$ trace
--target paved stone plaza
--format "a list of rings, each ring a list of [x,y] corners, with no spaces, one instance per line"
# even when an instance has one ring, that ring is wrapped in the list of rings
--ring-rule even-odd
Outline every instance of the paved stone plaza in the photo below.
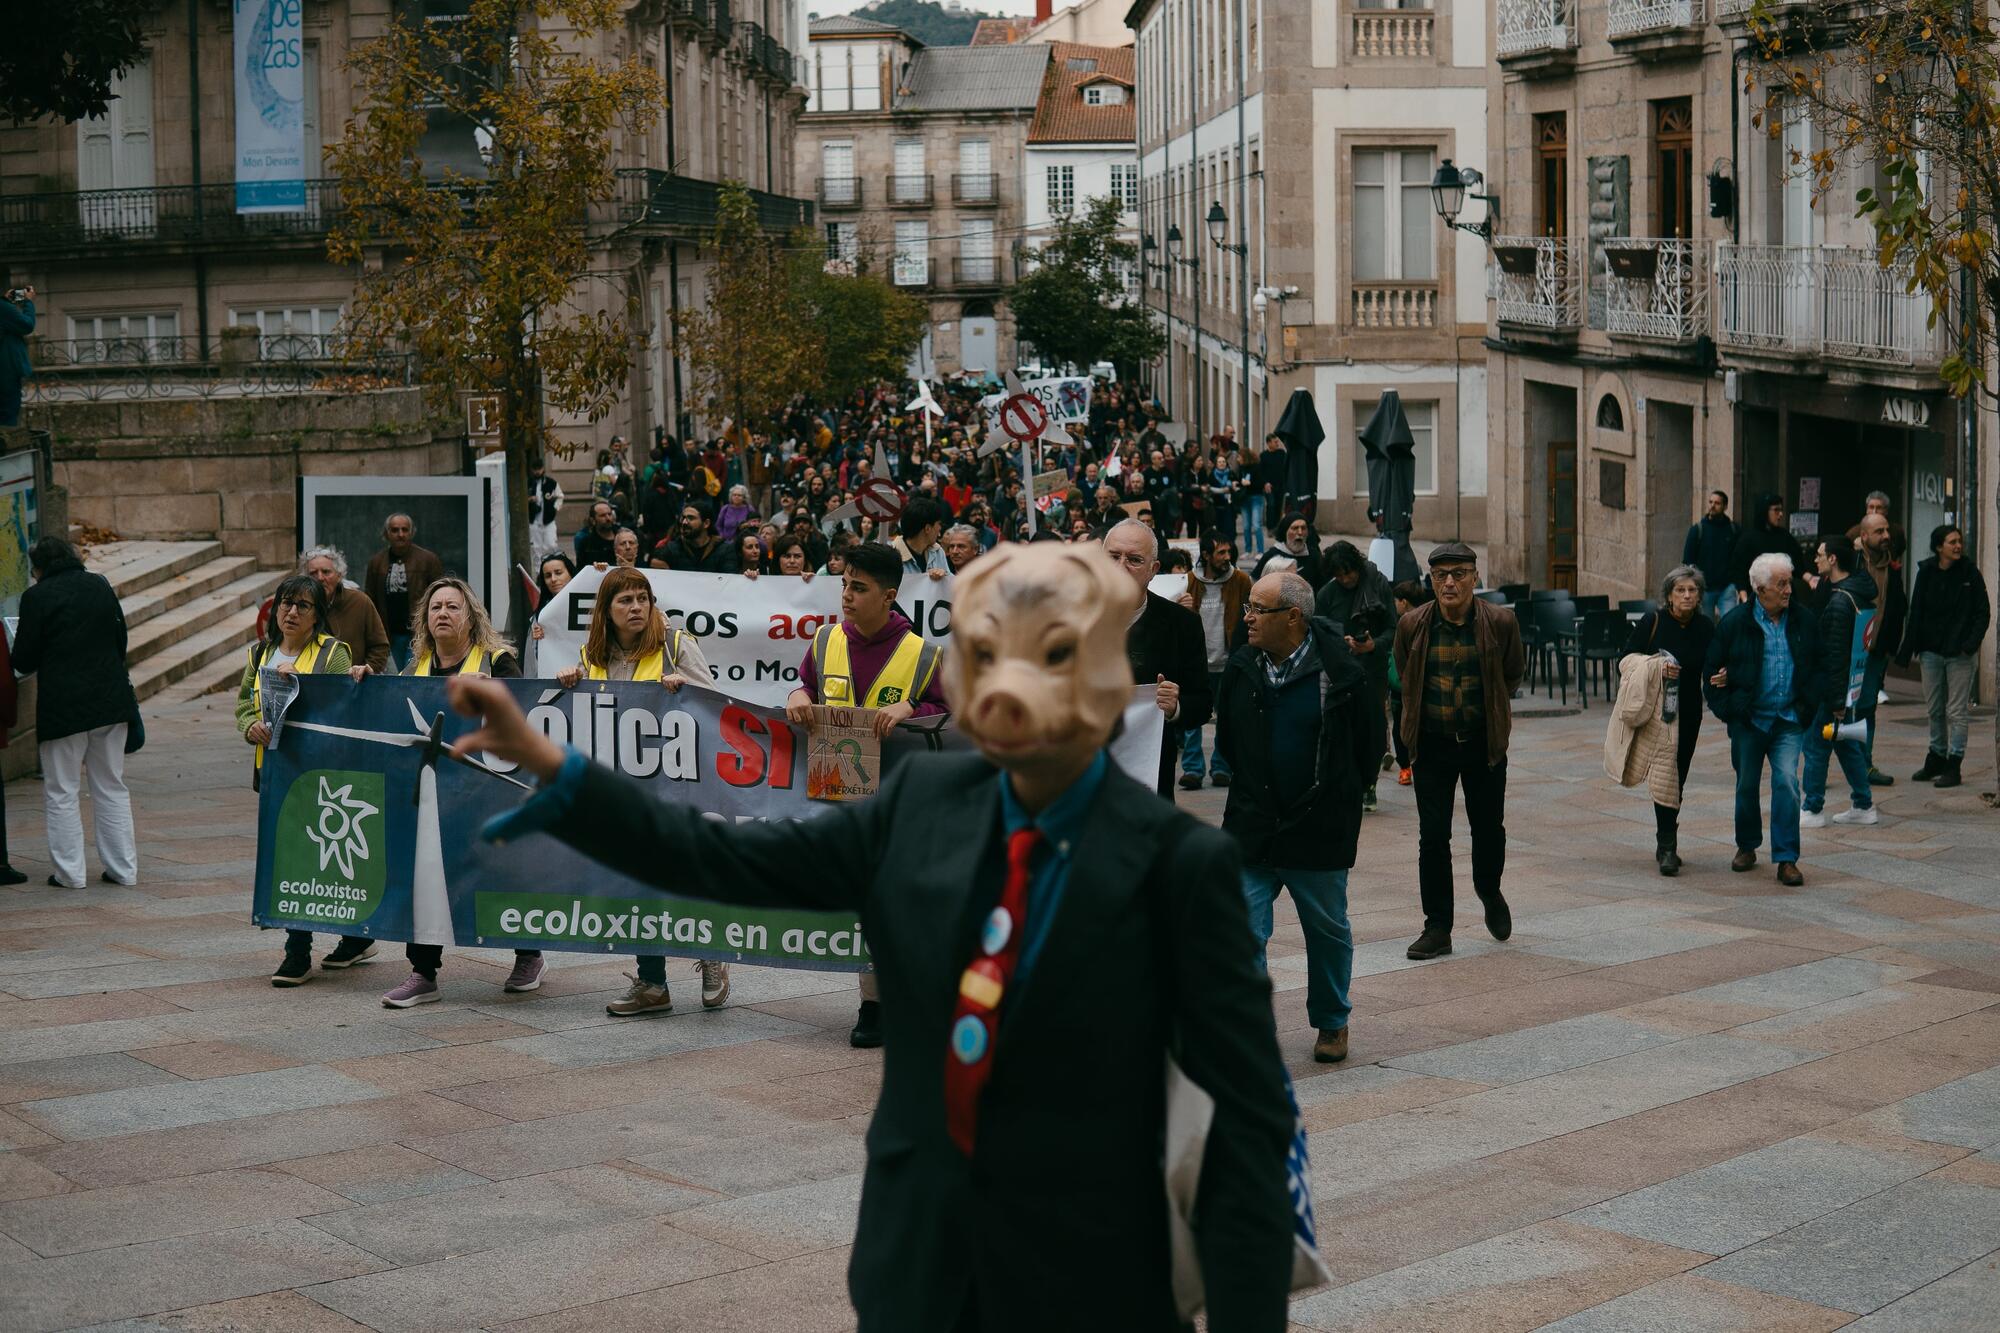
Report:
[[[704,1014],[691,965],[674,963],[675,1015],[621,1022],[602,1009],[629,962],[557,954],[540,993],[503,995],[509,954],[449,951],[443,1004],[386,1011],[376,997],[405,974],[398,956],[287,992],[267,984],[281,940],[246,923],[255,844],[248,754],[214,696],[149,717],[150,745],[131,762],[143,854],[139,888],[48,889],[37,784],[14,783],[7,794],[14,859],[36,882],[0,894],[0,1330],[219,1329],[824,1330],[852,1327],[842,1281],[881,1057],[847,1047],[855,984],[846,976],[738,968],[730,1007]],[[2000,1324],[2000,826],[1978,799],[1993,776],[1980,740],[1963,789],[1895,786],[1877,828],[1807,831],[1804,890],[1729,871],[1727,752],[1712,720],[1697,758],[1678,880],[1653,873],[1651,809],[1601,777],[1602,702],[1583,714],[1517,724],[1510,795],[1512,943],[1487,940],[1462,870],[1457,953],[1428,965],[1403,958],[1417,927],[1413,801],[1387,780],[1351,888],[1358,947],[1352,1059],[1336,1069],[1311,1063],[1298,932],[1287,912],[1271,951],[1282,1040],[1310,1126],[1322,1248],[1340,1283],[1294,1304],[1299,1329],[1981,1329]],[[1920,710],[1906,702],[1886,709],[1879,758],[1903,776],[1923,758]],[[1216,819],[1221,794],[1203,792],[1194,806]]]

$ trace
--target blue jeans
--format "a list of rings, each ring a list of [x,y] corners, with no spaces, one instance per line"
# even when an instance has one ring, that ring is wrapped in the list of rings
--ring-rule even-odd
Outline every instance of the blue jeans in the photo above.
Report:
[[[1204,772],[1204,755],[1201,728],[1191,728],[1185,732],[1182,744],[1182,772],[1200,777]],[[1232,770],[1218,749],[1212,748],[1212,771],[1218,775],[1231,776]],[[1209,672],[1209,681],[1212,697],[1219,691],[1221,672]]]
[[[1805,732],[1802,741],[1803,767],[1801,786],[1803,809],[1817,813],[1824,808],[1830,757],[1837,757],[1850,788],[1854,809],[1869,809],[1872,803],[1868,776],[1869,760],[1865,742],[1854,740],[1826,740],[1822,729],[1834,722],[1830,713],[1822,706]]]
[[[1702,592],[1702,612],[1712,619],[1717,619],[1736,605],[1734,584]]]
[[[1753,851],[1761,846],[1763,830],[1760,815],[1760,792],[1763,767],[1768,759],[1771,772],[1771,856],[1776,863],[1797,863],[1800,845],[1799,822],[1800,801],[1799,772],[1804,730],[1794,723],[1778,719],[1767,733],[1748,723],[1731,724],[1732,762],[1736,771],[1735,838],[1738,851]]]
[[[1266,550],[1267,540],[1264,520],[1267,501],[1267,497],[1260,493],[1248,495],[1243,505],[1244,535],[1240,555],[1261,554]]]
[[[396,671],[400,671],[409,661],[412,636],[408,634],[391,633],[391,657],[392,665]]]
[[[1307,1004],[1309,1021],[1319,1030],[1332,1031],[1346,1027],[1351,1013],[1349,994],[1353,968],[1353,940],[1347,912],[1347,870],[1313,870],[1244,865],[1242,883],[1252,929],[1258,943],[1258,966],[1265,969],[1265,948],[1273,929],[1273,905],[1280,887],[1291,891],[1305,938],[1308,962]]]

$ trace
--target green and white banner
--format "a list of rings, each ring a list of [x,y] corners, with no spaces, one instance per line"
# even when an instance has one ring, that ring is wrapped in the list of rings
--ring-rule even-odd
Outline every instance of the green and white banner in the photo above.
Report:
[[[443,679],[306,676],[264,761],[253,916],[258,924],[435,944],[676,955],[825,970],[856,970],[869,962],[860,922],[844,914],[739,908],[679,897],[612,872],[545,834],[530,835],[499,848],[478,838],[482,824],[526,798],[526,783],[501,765],[452,760],[443,750],[471,725],[448,711]],[[658,797],[727,821],[816,817],[829,808],[806,795],[807,736],[776,711],[690,687],[671,695],[655,684],[594,682],[566,691],[542,681],[505,681],[543,732],[649,785]],[[1149,689],[1137,693],[1112,757],[1148,786],[1157,771],[1162,724]],[[882,745],[881,762],[890,770],[913,753],[966,744],[947,724],[904,726]]]

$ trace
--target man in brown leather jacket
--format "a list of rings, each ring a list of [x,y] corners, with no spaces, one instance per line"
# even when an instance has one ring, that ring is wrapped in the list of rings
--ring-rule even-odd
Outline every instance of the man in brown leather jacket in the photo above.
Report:
[[[1518,624],[1511,610],[1475,599],[1476,556],[1469,547],[1454,541],[1435,548],[1428,558],[1436,600],[1403,616],[1396,629],[1392,651],[1402,685],[1402,738],[1412,756],[1413,782],[1419,816],[1419,879],[1426,925],[1407,956],[1419,960],[1450,953],[1455,904],[1450,844],[1455,792],[1462,785],[1471,837],[1474,888],[1484,906],[1486,926],[1496,940],[1511,936],[1511,915],[1501,890],[1505,856],[1504,812],[1507,747],[1511,730],[1511,699],[1524,674],[1525,660]]]

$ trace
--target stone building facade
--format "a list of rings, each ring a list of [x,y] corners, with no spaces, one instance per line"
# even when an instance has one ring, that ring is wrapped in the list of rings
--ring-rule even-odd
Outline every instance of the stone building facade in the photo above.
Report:
[[[818,20],[811,25],[808,101],[798,124],[798,185],[818,207],[830,254],[878,273],[928,302],[930,326],[915,361],[926,376],[992,375],[1015,366],[1015,337],[1005,293],[1018,272],[1018,248],[1023,235],[1026,141],[1052,48],[1042,44],[929,48],[890,25],[845,16]]]
[[[1428,182],[1445,159],[1477,164],[1487,156],[1486,10],[1443,0],[1433,9],[1386,9],[1349,4],[1273,7],[1221,0],[1137,0],[1126,16],[1137,37],[1141,245],[1148,239],[1144,293],[1170,333],[1171,353],[1151,370],[1156,393],[1189,432],[1211,435],[1226,425],[1261,441],[1296,388],[1311,390],[1327,438],[1320,453],[1319,526],[1325,533],[1369,531],[1366,474],[1356,435],[1386,388],[1398,390],[1418,440],[1416,532],[1426,538],[1486,539],[1488,479],[1483,257],[1477,244],[1446,230],[1431,210]],[[1246,247],[1242,255],[1215,245],[1206,220],[1219,204],[1223,244]]]

